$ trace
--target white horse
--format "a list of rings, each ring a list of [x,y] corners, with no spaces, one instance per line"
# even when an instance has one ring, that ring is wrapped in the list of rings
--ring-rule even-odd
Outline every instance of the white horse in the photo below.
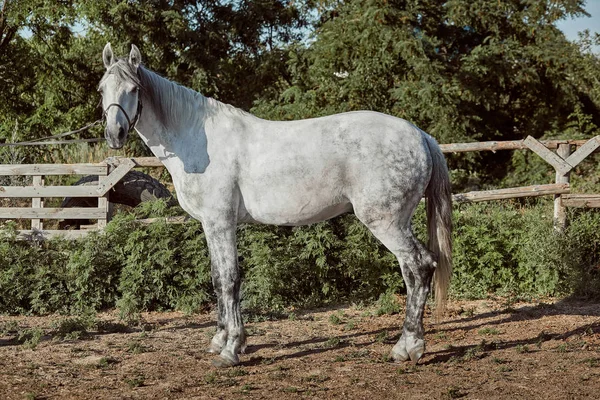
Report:
[[[236,239],[236,225],[242,222],[294,226],[315,223],[352,211],[398,259],[407,289],[406,315],[401,336],[390,353],[394,360],[418,362],[425,350],[423,319],[424,308],[433,276],[438,314],[443,310],[451,274],[451,195],[447,166],[441,150],[433,138],[407,121],[380,113],[364,111],[290,122],[277,122],[264,120],[174,83],[144,68],[138,48],[133,45],[128,58],[116,59],[109,43],[102,52],[106,71],[99,84],[106,121],[105,135],[110,148],[119,149],[125,144],[129,131],[135,128],[140,136],[171,174],[179,203],[192,216],[202,222],[211,258],[211,275],[218,303],[217,331],[207,351],[220,354],[213,364],[224,367],[236,365],[245,347],[245,336],[240,310],[240,283]],[[411,229],[411,218],[423,194],[427,197],[429,251],[416,239]]]

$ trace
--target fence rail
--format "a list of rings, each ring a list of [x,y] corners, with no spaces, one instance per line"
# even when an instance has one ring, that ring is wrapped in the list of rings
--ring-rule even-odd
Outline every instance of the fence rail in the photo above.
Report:
[[[131,169],[141,167],[163,167],[162,163],[155,157],[141,157],[137,158],[111,158],[96,164],[52,164],[0,165],[0,176],[33,176],[31,186],[0,186],[0,198],[31,198],[31,207],[0,207],[0,219],[31,219],[31,229],[19,231],[23,238],[44,238],[61,235],[67,238],[77,238],[86,235],[91,230],[43,230],[43,219],[85,219],[98,220],[92,230],[104,229],[109,218],[109,192]],[[539,141],[531,137],[521,140],[466,143],[441,144],[443,153],[456,153],[480,151],[491,151],[527,149],[536,153],[552,166],[556,171],[555,183],[512,188],[469,192],[452,195],[455,202],[473,202],[537,196],[553,195],[555,204],[554,215],[556,228],[560,230],[566,225],[565,207],[600,207],[600,194],[570,194],[569,173],[581,162],[600,147],[600,135],[588,140],[555,140]],[[44,186],[44,177],[58,175],[96,175],[100,178],[96,186]],[[98,206],[89,208],[44,208],[44,198],[80,197],[98,198]],[[180,217],[170,222],[181,223],[186,218]],[[575,152],[571,153],[571,147],[576,148]]]

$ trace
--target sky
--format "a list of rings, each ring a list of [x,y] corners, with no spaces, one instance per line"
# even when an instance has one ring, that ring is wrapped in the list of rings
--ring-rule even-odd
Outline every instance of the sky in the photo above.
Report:
[[[585,8],[587,12],[592,16],[590,17],[583,17],[572,19],[562,20],[557,23],[557,27],[563,31],[568,39],[574,41],[578,39],[578,32],[589,29],[591,33],[597,32],[600,33],[600,0],[587,0]],[[596,46],[593,53],[600,54],[600,46]]]

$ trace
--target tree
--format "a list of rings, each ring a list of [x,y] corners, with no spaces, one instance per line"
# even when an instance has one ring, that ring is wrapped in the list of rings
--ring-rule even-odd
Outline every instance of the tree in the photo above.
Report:
[[[169,78],[218,99],[246,109],[282,75],[286,75],[284,46],[301,35],[305,22],[297,5],[279,0],[186,0],[118,1],[94,2],[75,0],[56,1],[36,0],[17,1],[7,0],[0,3],[0,103],[0,138],[10,138],[17,125],[20,139],[32,139],[80,127],[100,117],[96,86],[103,72],[100,56],[103,47],[109,40],[125,55],[131,43],[135,43],[142,49],[146,66]],[[82,135],[100,137],[99,129]],[[31,148],[29,161],[39,158]]]
[[[433,135],[441,142],[520,139],[530,135],[537,137],[566,130],[570,116],[577,108],[598,124],[600,120],[597,76],[600,71],[597,57],[585,52],[578,46],[569,42],[554,24],[560,19],[585,13],[583,0],[496,1],[474,0],[427,1],[405,0],[360,0],[356,1],[330,1],[315,30],[312,42],[292,48],[289,65],[292,83],[280,82],[284,89],[279,97],[262,99],[253,109],[260,115],[280,119],[295,119],[361,109],[381,111],[407,119]],[[496,177],[505,171],[492,171],[497,162],[483,161]],[[465,165],[454,160],[454,167]]]

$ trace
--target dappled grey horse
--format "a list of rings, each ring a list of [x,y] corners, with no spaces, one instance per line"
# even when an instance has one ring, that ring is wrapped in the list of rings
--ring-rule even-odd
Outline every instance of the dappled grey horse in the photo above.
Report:
[[[213,363],[218,366],[235,366],[245,346],[245,337],[240,308],[240,283],[236,239],[236,225],[241,222],[295,226],[319,222],[351,211],[397,257],[407,289],[406,315],[401,336],[390,353],[394,360],[418,362],[425,350],[423,319],[424,308],[433,278],[438,313],[443,310],[451,273],[451,195],[447,166],[439,146],[431,136],[404,120],[376,112],[351,112],[320,118],[286,122],[277,122],[264,120],[169,81],[143,67],[139,50],[134,45],[128,58],[116,59],[109,43],[102,52],[106,71],[99,85],[106,122],[105,136],[110,148],[119,149],[125,144],[129,131],[135,128],[144,141],[170,172],[181,207],[202,223],[211,257],[211,273],[217,300],[217,330],[207,350],[220,356]],[[423,195],[427,198],[429,251],[412,235],[411,218]]]

